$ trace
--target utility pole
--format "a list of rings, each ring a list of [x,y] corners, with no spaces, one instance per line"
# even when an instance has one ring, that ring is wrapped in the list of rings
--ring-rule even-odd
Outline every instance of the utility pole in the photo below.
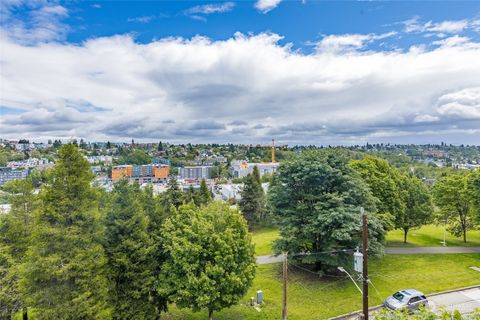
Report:
[[[284,251],[283,270],[283,293],[282,312],[282,320],[286,320],[287,318],[287,285],[288,277],[287,279],[288,265],[288,253]]]
[[[362,252],[363,254],[363,320],[369,320],[368,299],[368,226],[367,215],[362,207],[361,207],[363,230],[362,236],[363,244]]]

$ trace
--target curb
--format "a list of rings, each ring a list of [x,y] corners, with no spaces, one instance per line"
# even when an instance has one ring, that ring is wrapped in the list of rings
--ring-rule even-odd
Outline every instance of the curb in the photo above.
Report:
[[[332,318],[327,318],[330,320],[339,320],[358,319],[362,314],[362,310],[358,310],[347,314],[340,315]],[[425,295],[428,297],[431,297],[440,295],[444,294],[457,292],[471,289],[480,288],[480,285],[475,285],[473,286],[466,287],[460,288],[433,293]],[[375,311],[383,307],[383,305],[376,305],[378,306],[371,307],[369,308],[369,312]]]

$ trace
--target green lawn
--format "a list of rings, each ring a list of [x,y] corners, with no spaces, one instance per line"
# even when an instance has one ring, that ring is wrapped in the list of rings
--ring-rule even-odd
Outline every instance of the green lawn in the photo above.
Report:
[[[427,293],[435,292],[472,285],[480,284],[480,273],[469,269],[470,266],[480,266],[480,254],[448,254],[444,255],[392,255],[370,260],[369,268],[372,282],[379,292],[370,286],[370,305],[373,306],[381,303],[384,298],[397,290],[412,287]],[[291,266],[289,270],[288,305],[288,319],[322,319],[357,310],[361,308],[361,296],[349,279],[330,278],[326,280]],[[253,286],[238,305],[214,314],[214,318],[219,320],[242,319],[250,320],[257,319],[279,319],[281,314],[282,289],[281,264],[259,265]],[[170,313],[162,319],[206,319],[207,315],[206,311],[194,313],[188,310],[181,310],[172,307]],[[259,312],[246,305],[250,296],[254,296],[257,289],[264,292],[265,303]]]
[[[441,246],[441,241],[443,241],[443,226],[428,225],[421,228],[409,231],[407,239],[407,244],[403,243],[403,234],[402,230],[394,230],[388,233],[387,238],[387,246],[397,247],[402,246]],[[273,241],[279,237],[278,229],[274,227],[263,227],[255,230],[252,235],[252,239],[255,244],[257,255],[265,255],[272,254],[273,252],[271,245]],[[472,230],[467,232],[467,243],[464,243],[462,238],[455,237],[448,232],[447,233],[447,246],[480,246],[480,230]]]
[[[252,234],[252,239],[255,244],[255,249],[256,255],[267,255],[273,253],[272,246],[272,242],[279,237],[278,228],[274,227],[257,227]]]
[[[444,230],[443,226],[426,225],[418,229],[409,231],[407,238],[407,245],[403,241],[403,230],[394,230],[388,233],[387,238],[387,246],[440,246],[443,240]],[[447,246],[480,246],[480,230],[467,231],[467,243],[463,243],[463,238],[456,238],[447,231],[446,238]]]

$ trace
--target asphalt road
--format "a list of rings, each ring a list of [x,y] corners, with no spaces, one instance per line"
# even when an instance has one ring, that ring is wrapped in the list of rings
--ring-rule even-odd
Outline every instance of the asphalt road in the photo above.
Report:
[[[385,248],[385,254],[437,254],[460,253],[480,253],[480,247],[389,247]],[[264,256],[257,256],[257,264],[268,264],[282,262],[283,258],[282,256],[266,255]]]
[[[447,311],[452,311],[457,310],[464,314],[472,313],[475,309],[480,308],[480,288],[479,287],[460,291],[441,294],[428,297],[430,307],[435,311],[440,311],[440,309],[443,305]]]

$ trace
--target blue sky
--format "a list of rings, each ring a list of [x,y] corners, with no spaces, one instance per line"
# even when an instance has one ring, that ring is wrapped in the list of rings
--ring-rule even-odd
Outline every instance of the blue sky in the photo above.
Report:
[[[122,140],[169,140],[175,142],[220,142],[261,143],[274,138],[284,143],[346,144],[374,142],[435,143],[480,143],[480,1],[288,1],[272,0],[246,1],[79,1],[61,2],[6,0],[1,3],[0,137],[46,139],[51,137]]]

